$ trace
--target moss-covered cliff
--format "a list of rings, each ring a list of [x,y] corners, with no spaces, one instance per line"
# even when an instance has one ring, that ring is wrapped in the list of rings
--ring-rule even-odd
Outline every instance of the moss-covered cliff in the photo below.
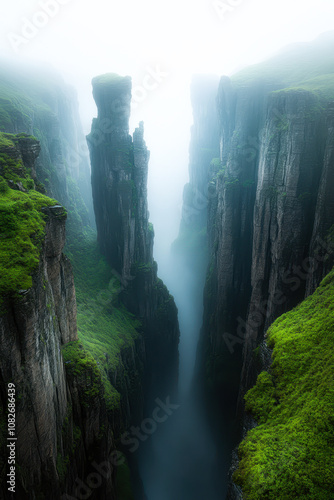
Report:
[[[42,77],[36,83],[36,74],[7,69],[1,73],[0,91],[0,154],[1,266],[1,364],[1,473],[4,480],[8,465],[5,446],[7,383],[16,383],[17,413],[17,431],[16,490],[22,498],[58,498],[88,494],[93,498],[132,498],[129,473],[124,457],[119,459],[116,450],[122,447],[121,436],[131,425],[139,423],[144,416],[147,389],[154,379],[160,389],[171,373],[176,380],[178,331],[175,306],[168,292],[156,275],[156,266],[152,259],[153,231],[147,220],[146,182],[148,154],[145,149],[140,128],[135,135],[131,154],[140,170],[133,177],[131,184],[134,200],[131,213],[136,223],[136,239],[132,242],[139,256],[134,262],[136,276],[131,290],[121,271],[105,259],[98,245],[90,214],[90,175],[86,154],[82,147],[82,137],[74,94],[56,77]],[[110,237],[120,238],[118,244],[126,246],[128,242],[125,232],[120,236],[114,227]],[[159,363],[157,356],[158,340],[162,340],[165,355]],[[67,218],[66,257],[62,252],[65,242],[65,222]],[[7,485],[2,480],[2,493],[7,496]],[[56,196],[58,203],[45,194]]]
[[[34,136],[40,143],[40,152],[33,164],[31,174],[40,189],[66,206],[69,213],[67,226],[70,233],[80,226],[94,225],[94,218],[90,182],[89,158],[85,138],[82,131],[79,116],[77,98],[74,89],[65,84],[59,75],[40,67],[32,68],[11,66],[2,63],[0,73],[0,131],[8,133],[23,133]]]
[[[252,421],[248,416],[243,419],[243,395],[254,383],[259,372],[271,356],[258,349],[268,328],[280,315],[292,309],[313,292],[333,265],[332,229],[334,222],[334,207],[331,192],[334,181],[333,91],[334,69],[332,55],[334,38],[324,36],[310,44],[295,45],[269,61],[242,71],[231,78],[223,77],[215,96],[219,120],[219,131],[216,143],[220,150],[219,157],[191,167],[192,178],[208,179],[207,226],[209,258],[204,294],[204,309],[203,326],[198,351],[199,382],[203,382],[211,404],[212,416],[219,437],[221,427],[237,422],[236,411],[238,407],[238,423],[244,422],[244,430],[250,428]],[[215,135],[214,124],[194,112],[195,130],[205,127],[206,131],[202,135],[208,143],[201,148],[210,148]],[[248,461],[247,492],[253,475],[259,473],[265,484],[266,470],[257,471],[257,455]],[[232,482],[228,498],[239,498],[240,490]],[[272,386],[263,375],[259,382],[270,392]],[[268,498],[258,496],[254,486],[251,498]],[[182,252],[191,259],[191,252],[185,247]],[[191,238],[197,237],[197,232],[190,228]],[[256,441],[248,442],[248,453]],[[206,115],[211,112],[211,104],[207,104]],[[257,405],[273,402],[270,398]],[[198,96],[194,108],[201,103]],[[194,135],[192,139],[194,147],[197,139]]]
[[[15,472],[16,480],[15,493],[22,498],[46,498],[59,499],[62,493],[75,491],[77,478],[86,476],[90,469],[89,457],[94,456],[97,461],[108,458],[114,447],[105,404],[103,384],[96,363],[84,350],[77,346],[85,372],[73,356],[63,356],[62,348],[70,342],[77,345],[76,304],[74,284],[70,261],[62,252],[65,242],[65,223],[67,215],[63,207],[53,200],[35,190],[35,183],[30,174],[34,164],[33,160],[39,152],[39,143],[34,139],[23,134],[15,135],[0,133],[1,235],[0,259],[3,270],[1,281],[0,351],[1,429],[1,487],[4,498],[8,497],[7,475],[9,464],[6,444],[8,436],[7,422],[8,384],[15,384]],[[99,498],[115,490],[110,477],[106,482]],[[70,369],[75,361],[76,369],[70,377]]]
[[[230,79],[225,77],[221,80],[217,103],[220,116],[221,170],[211,178],[217,195],[209,199],[208,229],[211,260],[206,285],[204,323],[202,346],[207,364],[206,376],[214,390],[234,406],[241,372],[240,403],[245,390],[255,381],[256,372],[253,351],[262,340],[265,331],[276,317],[295,306],[310,293],[330,269],[333,261],[331,248],[327,243],[334,220],[334,207],[329,191],[333,183],[333,112],[331,86],[334,70],[326,40],[319,39],[314,45],[297,47],[269,62],[244,71]]]
[[[233,477],[242,488],[245,498],[252,499],[328,499],[334,497],[334,454],[333,433],[334,411],[334,361],[333,357],[334,337],[334,275],[333,270],[322,282],[313,295],[309,297],[296,308],[277,319],[267,332],[267,343],[272,350],[272,365],[258,376],[256,384],[246,395],[246,410],[252,413],[258,424],[255,428],[249,431],[239,448],[240,464]]]

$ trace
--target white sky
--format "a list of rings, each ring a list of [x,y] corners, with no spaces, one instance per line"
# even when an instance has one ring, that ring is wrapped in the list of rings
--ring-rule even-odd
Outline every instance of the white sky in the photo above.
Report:
[[[112,72],[132,76],[136,94],[142,101],[136,105],[131,122],[132,130],[141,119],[145,121],[145,138],[151,153],[149,181],[149,205],[156,232],[155,254],[162,265],[170,244],[177,234],[181,205],[182,188],[187,179],[189,138],[192,119],[189,97],[189,84],[193,73],[229,74],[246,65],[258,62],[270,56],[285,45],[293,42],[310,41],[322,32],[334,29],[334,0],[223,0],[215,2],[226,10],[225,15],[218,15],[214,0],[16,0],[10,3],[3,0],[0,24],[0,55],[15,59],[44,61],[61,71],[66,81],[77,87],[84,128],[87,134],[96,109],[91,94],[91,79],[98,74]],[[166,74],[153,90],[142,90],[148,72],[157,68]],[[19,40],[16,54],[9,37],[25,35],[26,44]],[[52,14],[46,14],[41,5]]]

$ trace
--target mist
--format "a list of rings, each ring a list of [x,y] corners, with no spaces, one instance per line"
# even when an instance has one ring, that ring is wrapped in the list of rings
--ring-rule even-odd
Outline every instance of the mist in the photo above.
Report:
[[[24,66],[59,73],[65,82],[76,89],[84,133],[88,134],[97,111],[92,95],[91,79],[97,75],[111,72],[132,77],[132,107],[130,123],[131,134],[140,121],[144,121],[144,138],[150,153],[148,185],[148,203],[155,234],[154,257],[158,264],[158,273],[174,297],[178,308],[181,335],[178,402],[180,408],[139,451],[139,468],[148,500],[195,500],[203,498],[218,500],[226,493],[226,480],[221,480],[222,469],[226,475],[233,442],[228,442],[225,450],[218,449],[201,406],[200,394],[194,390],[193,380],[196,363],[197,344],[202,323],[203,305],[202,297],[205,274],[195,279],[187,267],[180,265],[171,253],[171,246],[178,236],[181,218],[183,187],[188,182],[189,148],[193,119],[190,98],[190,85],[194,74],[229,75],[246,66],[265,60],[287,45],[311,41],[320,34],[334,28],[334,5],[332,0],[319,0],[316,5],[310,0],[270,2],[266,0],[228,0],[220,2],[209,0],[172,0],[167,3],[154,0],[119,2],[75,0],[26,1],[21,0],[6,6],[1,22],[0,58],[18,68]],[[88,157],[88,148],[82,153]]]
[[[228,75],[247,65],[259,62],[274,54],[287,44],[310,41],[322,32],[333,29],[333,3],[329,0],[320,0],[315,7],[312,0],[291,2],[285,0],[275,3],[262,0],[243,0],[220,2],[209,0],[158,2],[151,0],[121,2],[65,0],[20,1],[7,5],[1,23],[0,55],[18,65],[24,63],[50,66],[62,74],[65,81],[77,89],[84,132],[88,134],[96,109],[91,90],[91,80],[95,75],[112,72],[131,76],[133,82],[132,131],[142,119],[145,125],[145,138],[151,154],[148,195],[150,215],[155,229],[155,255],[162,278],[168,279],[167,260],[170,246],[177,234],[181,213],[182,191],[188,177],[188,152],[192,115],[190,106],[189,87],[194,73]]]

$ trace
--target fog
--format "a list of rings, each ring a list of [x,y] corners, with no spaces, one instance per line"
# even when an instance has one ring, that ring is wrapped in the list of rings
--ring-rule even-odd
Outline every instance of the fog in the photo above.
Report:
[[[91,80],[96,75],[109,72],[130,75],[133,80],[133,98],[130,128],[132,133],[139,121],[144,121],[146,142],[151,154],[149,166],[148,195],[150,218],[154,225],[155,235],[154,255],[159,267],[159,275],[166,283],[177,302],[181,329],[180,366],[181,408],[140,452],[144,458],[142,473],[149,500],[188,500],[221,498],[226,486],[219,483],[219,472],[214,466],[227,467],[228,455],[220,457],[221,462],[217,462],[217,451],[196,399],[189,396],[201,321],[201,292],[194,298],[189,292],[192,277],[185,274],[179,280],[171,270],[170,248],[178,233],[181,214],[183,185],[188,181],[188,155],[192,117],[190,101],[190,82],[193,74],[231,75],[242,67],[259,62],[271,56],[288,44],[313,40],[322,32],[334,29],[334,0],[281,0],[276,2],[265,0],[170,0],[166,2],[156,0],[128,1],[88,0],[17,0],[11,3],[6,2],[1,19],[0,57],[20,65],[37,63],[52,68],[61,73],[65,81],[77,89],[81,117],[85,133],[89,132],[92,119],[96,114],[96,107],[92,97]]]
[[[84,131],[88,133],[96,109],[91,93],[91,79],[98,74],[112,72],[132,76],[135,102],[131,122],[132,131],[141,119],[145,122],[145,136],[151,155],[149,178],[149,208],[156,235],[155,244],[155,256],[159,264],[160,274],[168,280],[167,257],[170,245],[177,234],[181,210],[182,190],[187,178],[189,135],[192,118],[189,96],[189,84],[193,73],[230,74],[243,66],[258,62],[270,56],[286,44],[311,40],[324,31],[333,29],[334,6],[332,0],[301,0],[276,2],[265,0],[172,0],[165,2],[154,0],[134,1],[80,0],[16,0],[3,6],[1,20],[0,55],[14,61],[39,61],[61,72],[65,80],[77,88]]]

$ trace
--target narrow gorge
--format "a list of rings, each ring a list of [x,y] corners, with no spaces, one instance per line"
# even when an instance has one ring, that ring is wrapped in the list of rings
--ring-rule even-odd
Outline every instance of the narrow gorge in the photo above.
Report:
[[[133,441],[132,426],[141,423],[150,408],[148,394],[154,393],[163,419],[177,380],[179,334],[176,307],[164,284],[157,277],[157,267],[153,259],[153,229],[148,220],[146,191],[148,152],[144,143],[142,124],[131,140],[121,116],[112,114],[107,101],[115,99],[113,86],[107,88],[107,95],[102,91],[101,115],[106,112],[115,127],[100,147],[91,139],[88,143],[91,149],[93,169],[93,195],[107,187],[113,190],[111,218],[101,213],[97,199],[103,204],[103,196],[94,197],[98,235],[96,240],[92,214],[93,200],[86,187],[90,185],[87,155],[83,153],[85,141],[77,117],[73,92],[52,75],[41,92],[38,83],[27,73],[24,82],[14,73],[4,77],[1,90],[2,117],[1,150],[2,197],[1,214],[2,247],[1,316],[2,457],[1,462],[3,497],[11,499],[6,482],[6,408],[7,386],[14,379],[17,398],[16,414],[17,458],[16,494],[23,498],[113,498],[132,497],[128,465],[125,457]],[[115,158],[102,169],[99,163],[94,171],[94,155],[108,156],[114,146]],[[102,220],[115,231],[104,239]],[[135,474],[133,489],[142,495],[140,479]],[[115,246],[119,254],[105,250],[113,245],[114,234],[120,234]],[[65,226],[67,217],[67,239],[64,256]],[[61,204],[45,195],[57,196]],[[36,94],[44,97],[43,101],[35,101]],[[130,85],[127,104],[129,109],[131,94]],[[120,182],[112,183],[114,172]],[[108,204],[110,193],[106,192],[104,199]]]
[[[334,251],[334,37],[326,33],[311,43],[293,45],[271,59],[227,77],[200,75],[193,77],[190,91],[193,116],[189,154],[189,183],[185,184],[179,233],[171,248],[170,273],[164,285],[154,258],[154,228],[148,210],[149,151],[144,138],[144,122],[140,122],[131,136],[129,123],[133,90],[131,77],[109,73],[94,77],[91,88],[98,113],[86,138],[83,133],[75,91],[55,73],[3,66],[0,72],[0,438],[0,498],[39,499],[192,500],[333,499],[334,347],[333,277]],[[15,412],[8,407],[9,387],[15,387]],[[15,438],[7,437],[15,413]],[[8,453],[12,453],[14,472],[9,468]]]

